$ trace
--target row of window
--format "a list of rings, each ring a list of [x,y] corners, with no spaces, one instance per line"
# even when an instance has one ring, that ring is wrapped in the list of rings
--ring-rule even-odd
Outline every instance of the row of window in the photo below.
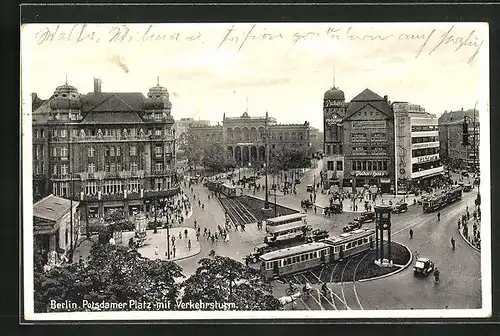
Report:
[[[434,136],[430,137],[412,137],[412,144],[421,143],[431,142],[435,142],[438,141],[438,137]]]
[[[411,132],[429,131],[437,131],[438,129],[438,125],[426,125],[424,126],[412,126]]]
[[[387,137],[385,133],[373,133],[369,136],[368,134],[364,133],[352,133],[351,136],[351,141],[354,142],[381,141],[386,141]]]
[[[367,154],[370,152],[373,154],[387,154],[387,146],[382,146],[378,145],[380,146],[367,147],[369,146],[358,147],[354,147],[352,148],[353,152],[353,154]]]
[[[417,172],[431,169],[436,168],[442,166],[441,160],[439,159],[429,162],[412,164],[412,172]]]
[[[413,150],[412,153],[412,157],[419,157],[429,155],[438,154],[440,150],[440,149],[436,147],[434,148],[428,148]]]
[[[120,164],[116,164],[112,163],[113,164],[108,164],[104,165],[105,172],[110,173],[114,173],[126,170],[125,167]],[[163,172],[165,166],[167,170],[170,169],[170,165],[165,165],[161,162],[154,163],[154,171],[158,173]],[[87,172],[92,174],[96,172],[96,163],[89,163],[87,167]],[[131,162],[129,171],[135,174],[138,170],[138,164],[135,162]],[[54,174],[56,174],[56,169],[57,165],[54,165]],[[61,167],[66,165],[62,164]],[[65,174],[62,171],[61,174]]]
[[[288,234],[301,233],[303,232],[303,227],[297,227],[292,229],[282,230],[274,234],[274,235],[278,236],[283,236]]]
[[[326,257],[330,252],[330,248],[326,248],[318,251],[305,253],[295,256],[267,262],[265,262],[265,267],[268,271],[273,268],[273,263],[278,261],[278,267],[281,267],[320,258],[322,255]],[[364,237],[366,238],[361,238],[355,241],[336,246],[335,245],[333,253],[339,253],[341,248],[345,251],[352,249],[358,246],[369,244],[369,237]]]
[[[341,144],[326,144],[326,155],[335,154],[341,154],[343,151],[343,145]]]
[[[283,225],[291,223],[304,223],[305,225],[305,220],[294,218],[283,221],[280,221],[275,223],[268,221],[266,225],[269,226],[276,226]]]
[[[339,171],[343,171],[343,161],[339,160],[338,161],[327,161],[327,169],[328,171],[332,171],[335,170],[334,167],[334,163],[336,162],[336,170]]]
[[[388,167],[388,161],[386,160],[352,160],[352,170],[374,171],[387,171]]]

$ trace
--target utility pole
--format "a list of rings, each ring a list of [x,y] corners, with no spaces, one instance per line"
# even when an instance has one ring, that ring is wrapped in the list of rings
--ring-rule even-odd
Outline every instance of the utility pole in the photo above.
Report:
[[[268,167],[269,163],[268,152],[268,113],[266,110],[265,129],[265,133],[264,137],[265,143],[265,198],[264,209],[267,210],[269,209],[268,190]]]
[[[74,156],[72,152],[74,148],[75,147],[70,145],[72,145],[71,134],[67,134],[70,138],[69,147],[70,147],[68,151],[70,158],[71,180],[71,185],[70,206],[70,233],[71,237],[70,242],[70,247],[69,262],[72,263],[73,261],[74,244],[73,215],[73,207],[74,185],[73,175],[74,167],[74,162],[73,158]]]

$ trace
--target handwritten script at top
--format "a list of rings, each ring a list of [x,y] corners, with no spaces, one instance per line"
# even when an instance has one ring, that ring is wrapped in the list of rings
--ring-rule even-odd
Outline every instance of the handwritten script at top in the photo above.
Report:
[[[35,38],[38,45],[56,42],[81,43],[98,43],[121,44],[146,42],[167,43],[184,42],[208,44],[212,43],[216,49],[233,48],[239,52],[251,43],[267,41],[271,42],[281,41],[290,44],[290,50],[300,43],[317,39],[337,40],[368,43],[380,43],[385,41],[416,42],[419,47],[415,52],[415,57],[419,57],[424,51],[430,55],[439,50],[444,50],[454,52],[467,49],[470,54],[467,63],[472,63],[481,49],[484,41],[475,30],[470,30],[466,34],[458,33],[455,27],[451,26],[443,32],[436,29],[430,29],[418,33],[410,32],[396,32],[388,34],[382,34],[365,29],[359,29],[355,27],[343,28],[330,27],[320,30],[309,31],[305,30],[290,31],[285,33],[275,29],[271,33],[257,24],[250,25],[247,29],[237,29],[233,26],[221,31],[220,36],[204,36],[202,31],[192,32],[168,30],[164,27],[151,25],[146,28],[139,29],[133,26],[123,25],[113,26],[105,31],[98,26],[92,26],[85,24],[77,24],[70,26],[44,27],[36,33]]]

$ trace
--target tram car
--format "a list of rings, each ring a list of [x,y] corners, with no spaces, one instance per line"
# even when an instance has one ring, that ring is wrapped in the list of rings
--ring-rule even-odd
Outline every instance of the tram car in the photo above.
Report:
[[[443,207],[461,199],[463,190],[462,186],[457,185],[446,191],[440,191],[434,194],[429,197],[422,200],[423,212],[427,213],[435,211]]]
[[[205,180],[205,185],[209,190],[214,192],[219,193],[229,198],[236,197],[236,187],[235,187],[231,185],[227,184],[220,180]]]
[[[314,242],[300,245],[278,250],[263,254],[259,257],[260,263],[258,266],[267,279],[271,279],[278,278],[285,275],[301,272],[329,263],[336,262],[344,258],[349,257],[373,248],[375,236],[375,229],[359,229],[349,233],[344,233],[337,237],[331,237],[319,242]]]

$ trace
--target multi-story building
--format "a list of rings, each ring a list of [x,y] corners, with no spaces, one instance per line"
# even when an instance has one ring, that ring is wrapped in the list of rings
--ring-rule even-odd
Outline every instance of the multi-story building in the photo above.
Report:
[[[267,142],[269,152],[272,158],[278,150],[284,148],[310,150],[310,127],[307,121],[302,124],[278,124],[275,118],[267,116],[261,117],[250,117],[246,111],[241,117],[229,117],[223,116],[222,125],[210,126],[204,126],[192,125],[189,131],[198,141],[201,146],[210,146],[216,143],[221,143],[226,150],[226,154],[234,158],[238,166],[246,166],[261,167],[265,160],[266,128],[269,135]]]
[[[310,141],[311,153],[314,155],[318,155],[323,153],[324,137],[323,133],[319,129],[314,127],[310,127]]]
[[[381,97],[369,89],[366,89],[351,100],[347,107],[345,116],[342,121],[344,165],[343,187],[349,187],[378,186],[383,193],[390,192],[394,185],[394,114],[387,96]]]
[[[392,107],[394,112],[395,124],[395,162],[396,192],[401,193],[405,193],[412,189],[431,185],[442,176],[443,168],[440,158],[440,143],[438,133],[438,120],[436,116],[427,112],[421,106],[404,102],[393,102]]]
[[[181,157],[183,156],[183,152],[182,148],[186,145],[186,139],[184,135],[188,132],[190,126],[210,126],[210,120],[196,120],[193,118],[182,118],[175,121],[174,130],[175,128],[176,142],[175,140],[177,158]]]
[[[463,109],[460,111],[446,111],[439,119],[439,128],[440,154],[443,161],[453,168],[470,169],[476,166],[476,169],[479,169],[479,129],[480,131],[479,112],[472,110],[463,111]],[[464,118],[467,123],[469,140],[469,145],[463,146],[463,130]]]
[[[323,166],[321,178],[324,188],[329,188],[333,185],[334,186],[340,187],[344,178],[344,167],[343,142],[344,144],[342,121],[345,117],[347,104],[345,102],[345,96],[343,91],[337,88],[333,87],[325,92],[323,102],[323,117],[324,121],[323,144]]]
[[[80,94],[76,88],[68,84],[57,87],[53,95],[33,111],[33,195],[35,200],[50,194],[80,201],[84,215],[101,217],[108,208],[122,208],[129,213],[146,205],[145,210],[149,209],[148,204],[150,200],[170,197],[180,191],[175,168],[175,140],[174,120],[171,115],[171,105],[167,89],[159,85],[150,89],[146,98],[142,93],[130,92],[101,92],[101,80],[94,79],[94,91],[87,94]]]

